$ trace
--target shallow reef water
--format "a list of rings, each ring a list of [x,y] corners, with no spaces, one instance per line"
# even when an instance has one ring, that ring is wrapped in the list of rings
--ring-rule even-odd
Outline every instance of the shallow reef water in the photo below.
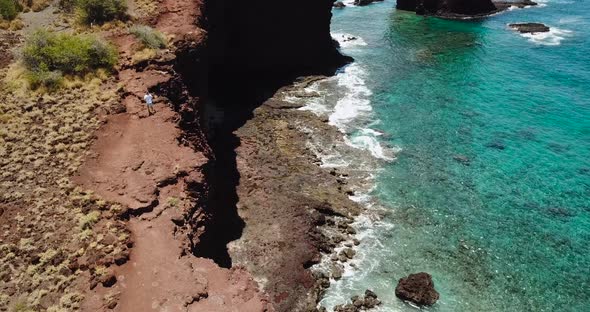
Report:
[[[416,16],[412,13],[395,10],[395,1],[387,0],[370,6],[335,9],[331,28],[343,52],[354,57],[356,62],[341,70],[340,75],[316,88],[327,96],[307,108],[329,116],[329,121],[340,128],[353,148],[366,149],[366,157],[382,159],[374,175],[374,187],[365,202],[386,211],[381,219],[360,218],[357,224],[361,241],[355,268],[349,268],[342,279],[333,283],[321,304],[329,308],[369,288],[374,290],[384,302],[379,311],[415,311],[412,307],[398,300],[393,293],[397,280],[410,273],[423,271],[431,273],[442,299],[428,311],[590,311],[590,107],[590,20],[589,1],[548,1],[537,7],[510,10],[481,21],[453,21]],[[550,33],[524,36],[506,26],[518,22],[541,22],[552,28]]]

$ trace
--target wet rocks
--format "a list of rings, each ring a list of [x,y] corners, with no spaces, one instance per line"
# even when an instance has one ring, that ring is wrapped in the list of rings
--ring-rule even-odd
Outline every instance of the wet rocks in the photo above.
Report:
[[[400,279],[396,288],[395,291],[396,296],[401,299],[412,302],[420,306],[429,306],[434,304],[439,298],[439,293],[435,290],[431,275],[424,272],[413,274]]]
[[[514,6],[520,8],[524,8],[530,6],[534,6],[538,5],[537,3],[530,0],[524,0],[520,1],[513,1],[515,2],[507,1],[493,1],[494,5],[499,9],[504,10],[509,8],[510,7]]]
[[[356,253],[352,248],[344,248],[340,253],[347,257],[345,258],[352,259]]]
[[[332,264],[331,267],[331,275],[333,279],[338,280],[341,278],[344,272],[344,268],[342,265],[338,264]]]
[[[336,8],[343,8],[347,6],[341,1],[338,1],[334,3],[333,7]]]
[[[356,312],[374,308],[382,303],[378,298],[376,294],[372,291],[367,289],[365,292],[364,297],[359,296],[355,296],[351,297],[351,303],[340,305],[335,306],[334,309],[335,312]]]
[[[531,33],[548,32],[550,31],[550,27],[540,23],[512,23],[514,24],[509,24],[509,28],[510,27],[521,33]]]
[[[355,0],[354,3],[354,5],[359,6],[363,6],[368,5],[374,2],[379,2],[384,0]]]

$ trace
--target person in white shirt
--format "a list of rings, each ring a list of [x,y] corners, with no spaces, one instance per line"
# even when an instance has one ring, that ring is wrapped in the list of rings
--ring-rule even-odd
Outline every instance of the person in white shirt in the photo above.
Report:
[[[148,116],[155,114],[155,110],[153,106],[153,96],[148,90],[144,96],[144,100],[145,100],[148,111]]]

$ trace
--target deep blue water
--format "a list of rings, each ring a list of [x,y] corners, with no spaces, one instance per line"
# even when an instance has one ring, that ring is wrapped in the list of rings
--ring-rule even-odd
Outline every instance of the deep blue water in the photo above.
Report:
[[[371,193],[389,212],[382,221],[370,226],[371,234],[363,237],[358,268],[333,286],[322,303],[329,307],[371,287],[385,301],[381,311],[410,311],[415,309],[395,298],[393,291],[398,279],[410,273],[423,271],[431,273],[441,298],[431,311],[590,311],[590,8],[590,1],[550,1],[539,7],[509,11],[478,22],[452,21],[423,17],[395,10],[395,1],[388,0],[374,5],[333,10],[332,32],[350,34],[360,38],[341,49],[356,59],[355,66],[362,69],[364,86],[369,90],[371,128],[387,134],[380,137],[382,145],[402,148],[393,162],[384,162],[376,178],[376,189]],[[552,32],[542,37],[526,38],[508,28],[506,24],[514,22],[540,22],[552,27]]]

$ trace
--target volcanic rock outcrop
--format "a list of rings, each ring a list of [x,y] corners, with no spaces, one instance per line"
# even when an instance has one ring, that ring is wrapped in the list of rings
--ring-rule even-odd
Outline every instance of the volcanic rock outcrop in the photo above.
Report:
[[[335,0],[303,0],[286,8],[273,0],[243,1],[222,0],[208,2],[211,24],[209,28],[210,34],[211,61],[212,72],[239,74],[250,76],[262,74],[266,76],[301,75],[306,74],[331,73],[351,59],[340,54],[330,34],[331,10]]]
[[[397,0],[397,9],[410,11],[414,11],[418,14],[429,15],[433,15],[445,17],[451,17],[455,15],[472,16],[489,14],[497,10],[496,6],[490,0]]]
[[[544,32],[548,32],[550,31],[550,27],[540,23],[512,23],[514,24],[509,24],[509,28],[510,27],[521,33],[533,33]]]
[[[396,296],[403,300],[406,300],[414,303],[420,306],[429,306],[434,304],[439,298],[439,293],[435,290],[431,275],[427,273],[421,272],[420,273],[412,274],[399,280],[399,282],[395,290]]]
[[[374,2],[381,2],[384,0],[355,0],[353,5],[362,6],[368,5]]]

